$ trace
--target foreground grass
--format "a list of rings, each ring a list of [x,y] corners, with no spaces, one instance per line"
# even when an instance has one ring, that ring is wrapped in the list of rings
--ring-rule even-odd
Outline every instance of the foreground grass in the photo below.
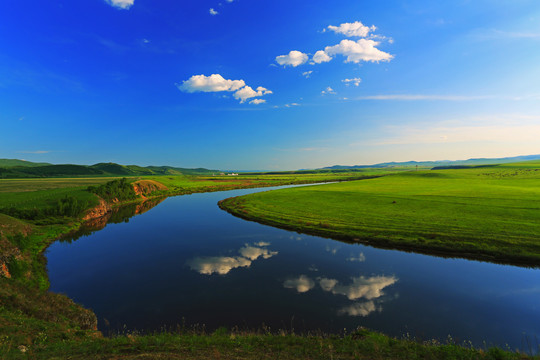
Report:
[[[3,352],[3,359],[143,359],[337,359],[431,359],[435,360],[454,359],[539,359],[522,353],[504,351],[497,348],[482,350],[457,345],[452,343],[442,344],[433,341],[419,342],[406,339],[394,339],[381,334],[361,329],[349,334],[340,336],[279,334],[235,333],[221,329],[212,334],[188,333],[167,333],[145,336],[130,335],[111,338],[90,338],[83,340],[65,340],[61,342],[49,343],[44,342],[21,348],[4,343],[0,348]]]
[[[372,179],[320,186],[285,189],[270,192],[258,193],[222,201],[219,206],[238,216],[287,229],[351,241],[361,242],[380,247],[401,249],[441,255],[462,257],[504,263],[532,266],[540,266],[540,162],[527,162],[519,164],[503,165],[486,168],[408,172]]]

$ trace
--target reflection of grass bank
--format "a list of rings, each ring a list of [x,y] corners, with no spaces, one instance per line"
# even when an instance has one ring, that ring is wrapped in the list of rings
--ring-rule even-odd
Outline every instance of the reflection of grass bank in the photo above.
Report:
[[[454,256],[513,264],[540,266],[540,244],[538,237],[540,230],[540,162],[529,162],[521,164],[501,165],[488,168],[411,172],[392,175],[373,179],[313,187],[294,188],[254,194],[225,200],[220,203],[221,207],[240,217],[288,229],[345,240],[363,242],[374,246],[409,250],[432,254]]]
[[[212,334],[181,331],[177,333],[172,332],[146,336],[129,335],[112,338],[90,338],[83,340],[56,342],[48,346],[38,345],[27,348],[24,354],[18,348],[0,347],[10,358],[61,359],[188,359],[321,359],[429,359],[437,360],[452,359],[472,360],[477,359],[495,360],[510,359],[526,359],[533,358],[522,354],[507,352],[494,348],[485,351],[457,345],[452,343],[442,344],[434,341],[418,342],[406,339],[394,339],[381,334],[361,329],[346,335],[307,335],[301,336],[283,332],[279,334],[240,332],[229,332],[222,328]]]

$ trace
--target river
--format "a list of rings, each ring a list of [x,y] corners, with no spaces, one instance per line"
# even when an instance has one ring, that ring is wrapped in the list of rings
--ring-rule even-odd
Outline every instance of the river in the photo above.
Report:
[[[425,340],[434,339],[444,342],[471,343],[479,347],[494,345],[527,351],[537,347],[540,336],[540,270],[458,259],[449,259],[391,250],[385,250],[287,231],[239,219],[218,208],[217,202],[223,198],[270,190],[265,188],[195,194],[168,198],[161,202],[125,208],[110,219],[98,221],[66,240],[53,243],[46,252],[51,291],[63,293],[97,314],[100,330],[107,334],[136,331],[147,332],[184,326],[205,326],[208,331],[221,327],[245,329],[260,329],[265,326],[273,330],[284,329],[298,333],[315,332],[342,333],[362,326],[398,337],[410,336]]]

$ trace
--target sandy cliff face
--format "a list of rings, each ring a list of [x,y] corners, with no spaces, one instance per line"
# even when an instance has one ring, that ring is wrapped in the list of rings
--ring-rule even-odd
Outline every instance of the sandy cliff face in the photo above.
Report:
[[[111,207],[105,200],[101,199],[100,198],[100,203],[95,207],[89,210],[83,218],[83,220],[87,220],[94,219],[102,217],[111,212]]]
[[[1,264],[0,262],[0,277],[2,277],[11,278],[11,274],[10,274],[8,269],[6,263],[2,262]]]
[[[141,199],[146,200],[148,196],[157,191],[168,190],[166,186],[156,181],[150,180],[140,180],[133,183],[133,188],[135,192]],[[89,210],[83,218],[84,221],[98,219],[110,214],[112,210],[111,205],[101,198],[99,204],[95,207]],[[139,205],[141,207],[134,214],[142,213],[155,205],[146,204],[146,202]],[[113,204],[118,202],[118,200],[114,198]]]
[[[156,181],[150,180],[140,180],[133,183],[133,187],[136,194],[141,197],[144,198],[149,195],[156,191],[164,190],[168,190],[168,188],[164,185]]]

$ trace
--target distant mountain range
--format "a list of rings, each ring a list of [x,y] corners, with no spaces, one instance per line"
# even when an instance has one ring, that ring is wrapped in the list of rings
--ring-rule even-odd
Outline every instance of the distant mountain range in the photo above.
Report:
[[[320,168],[326,170],[362,169],[363,168],[380,168],[403,167],[426,167],[431,168],[435,167],[458,166],[465,166],[484,165],[499,164],[517,162],[532,160],[540,160],[540,155],[526,155],[522,156],[499,158],[474,158],[466,160],[460,160],[452,161],[448,160],[434,161],[427,161],[389,162],[370,165],[362,165],[346,166],[338,165]]]
[[[79,176],[129,176],[152,175],[206,175],[220,172],[217,170],[211,170],[203,168],[190,169],[167,166],[151,166],[143,167],[135,165],[121,165],[114,163],[100,163],[88,166],[84,165],[64,164],[57,165],[45,163],[35,163],[23,160],[9,159],[0,159],[0,178],[29,178],[52,177]]]
[[[136,165],[122,165],[114,163],[101,163],[90,165],[59,164],[39,163],[14,159],[0,159],[0,178],[30,178],[84,176],[131,176],[154,175],[203,175],[218,174],[223,171],[203,168],[182,168],[167,166],[149,166],[143,167]],[[475,158],[466,160],[448,161],[450,160],[434,161],[389,162],[370,165],[360,165],[348,166],[338,165],[312,170],[299,170],[288,173],[304,172],[333,171],[342,171],[369,168],[417,167],[426,168],[454,168],[462,166],[473,166],[499,164],[535,160],[540,160],[540,155],[521,156],[500,158]],[[259,171],[252,171],[248,173],[256,173]]]

